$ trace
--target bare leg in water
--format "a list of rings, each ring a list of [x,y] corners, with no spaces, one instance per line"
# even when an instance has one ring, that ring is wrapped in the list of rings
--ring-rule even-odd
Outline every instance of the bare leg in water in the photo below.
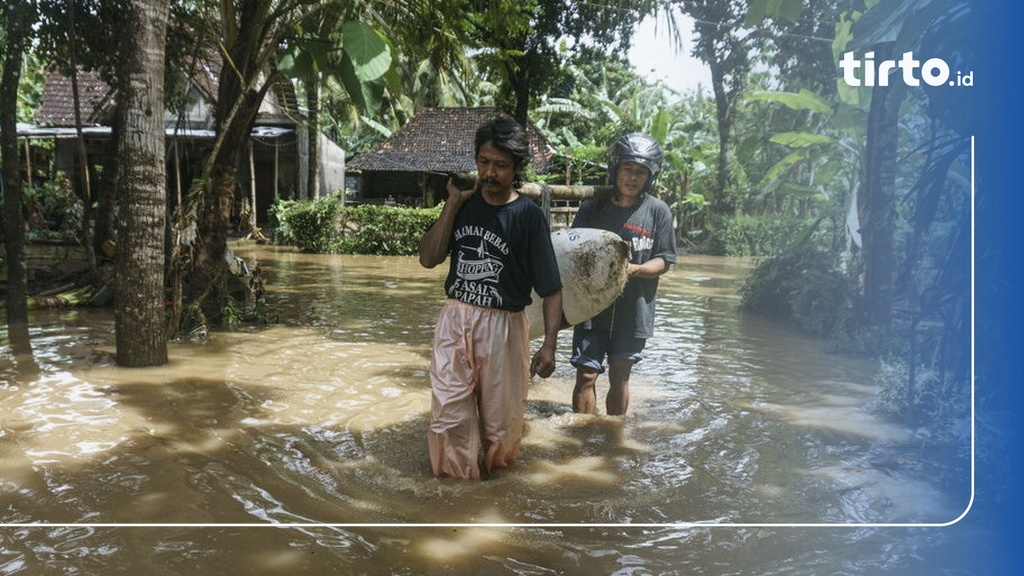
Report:
[[[628,359],[611,362],[609,370],[609,391],[606,398],[606,414],[611,415],[624,415],[628,409],[629,399],[629,380],[634,362]],[[577,370],[576,381],[573,393],[573,409],[575,413],[595,414],[597,402],[596,391],[596,383],[599,375],[598,371],[591,368],[579,367]]]

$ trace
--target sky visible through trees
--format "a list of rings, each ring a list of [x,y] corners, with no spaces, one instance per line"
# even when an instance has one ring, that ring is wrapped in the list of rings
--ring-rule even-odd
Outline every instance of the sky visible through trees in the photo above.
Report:
[[[682,94],[690,90],[695,90],[699,85],[710,91],[711,79],[710,71],[704,63],[691,55],[693,44],[693,25],[691,17],[676,13],[677,23],[681,25],[682,46],[674,46],[670,38],[668,23],[663,15],[645,18],[637,27],[628,57],[636,72],[649,81],[661,80],[670,88]]]

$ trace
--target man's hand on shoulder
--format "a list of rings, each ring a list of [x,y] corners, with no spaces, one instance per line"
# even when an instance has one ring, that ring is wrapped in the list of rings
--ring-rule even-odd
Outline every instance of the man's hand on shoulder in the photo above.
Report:
[[[446,183],[446,189],[448,194],[446,204],[451,204],[455,208],[459,207],[472,197],[475,192],[475,188],[462,189],[457,186],[453,178],[449,177]]]

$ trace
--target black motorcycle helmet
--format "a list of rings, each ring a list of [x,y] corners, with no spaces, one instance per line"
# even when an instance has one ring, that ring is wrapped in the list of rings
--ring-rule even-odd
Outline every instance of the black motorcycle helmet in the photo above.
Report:
[[[617,170],[620,163],[626,161],[633,162],[645,166],[651,174],[641,192],[650,192],[660,172],[663,160],[663,152],[657,141],[649,135],[644,133],[632,133],[621,137],[611,146],[608,170],[609,183],[614,185],[617,177]]]

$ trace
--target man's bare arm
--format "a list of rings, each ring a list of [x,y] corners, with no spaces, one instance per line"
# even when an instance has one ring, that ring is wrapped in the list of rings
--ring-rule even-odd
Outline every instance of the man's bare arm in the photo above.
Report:
[[[447,184],[448,196],[439,218],[427,231],[422,237],[419,244],[419,263],[426,268],[432,268],[443,262],[446,258],[449,250],[449,244],[456,217],[460,208],[474,193],[474,189],[464,190],[459,190],[449,177]]]

